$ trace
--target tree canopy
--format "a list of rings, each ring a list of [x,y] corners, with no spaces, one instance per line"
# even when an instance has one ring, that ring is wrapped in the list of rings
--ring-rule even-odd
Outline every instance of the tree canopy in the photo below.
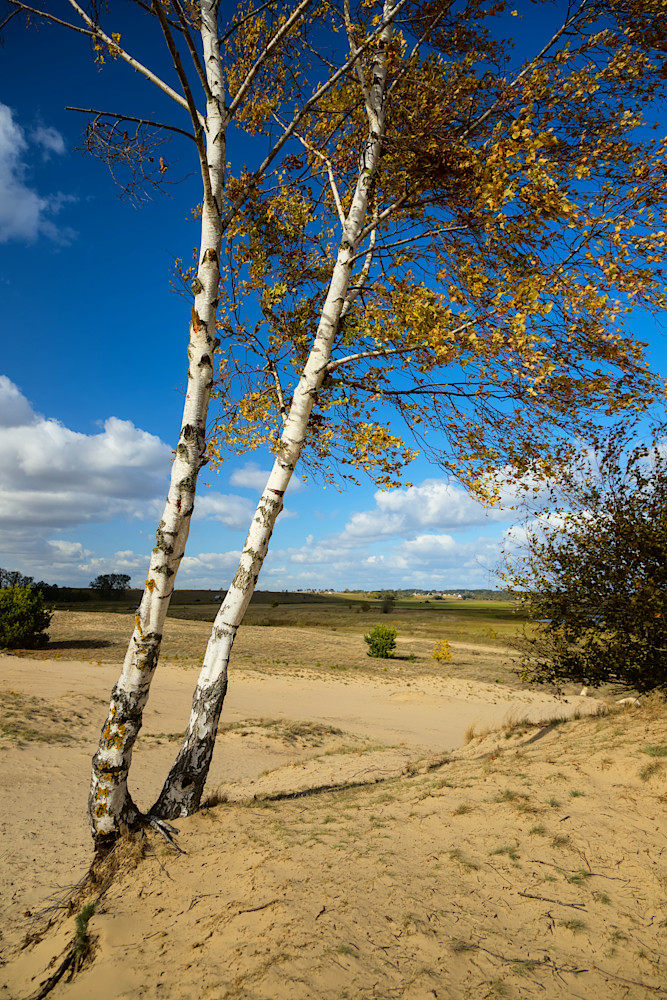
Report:
[[[121,596],[125,591],[129,589],[131,577],[127,574],[113,573],[98,575],[90,584],[91,588],[99,592],[101,597],[109,598],[110,597]]]
[[[661,391],[661,382],[646,368],[642,348],[624,328],[633,308],[665,309],[663,258],[666,242],[665,136],[655,133],[664,96],[665,69],[663,3],[629,5],[583,2],[564,11],[540,4],[549,29],[534,50],[517,59],[510,7],[473,3],[409,5],[399,13],[390,46],[386,128],[369,214],[355,252],[353,276],[310,421],[301,461],[329,478],[365,470],[383,487],[397,485],[403,468],[420,448],[473,489],[482,490],[486,472],[503,467],[516,475],[552,473],[570,457],[573,434],[590,435],[597,419],[642,408]],[[304,115],[295,136],[301,148],[285,157],[262,188],[256,188],[226,234],[220,326],[222,343],[217,390],[222,412],[208,450],[214,461],[224,461],[225,448],[279,447],[282,428],[308,354],[336,255],[337,233],[350,201],[357,151],[363,144],[362,85],[351,70]],[[269,135],[282,120],[279,89],[254,106],[245,127],[254,135]],[[362,4],[353,17],[331,6],[332,29],[344,20],[350,47],[369,35],[375,7]],[[233,198],[241,181],[230,174],[226,197]],[[368,68],[369,51],[357,63],[357,74]],[[387,407],[400,416],[401,421],[389,424]]]

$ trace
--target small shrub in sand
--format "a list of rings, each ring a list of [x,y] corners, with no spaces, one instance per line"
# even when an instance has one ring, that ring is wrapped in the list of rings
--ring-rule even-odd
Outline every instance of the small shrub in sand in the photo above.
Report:
[[[436,644],[431,654],[431,659],[437,662],[447,662],[452,660],[452,653],[449,644],[447,640],[439,640]]]
[[[364,641],[370,646],[366,655],[376,658],[392,658],[395,654],[397,629],[382,625],[377,625],[368,635],[364,635]]]
[[[45,631],[49,625],[53,611],[44,607],[44,599],[42,593],[27,586],[13,586],[0,589],[0,648],[38,648],[47,644],[48,636]]]

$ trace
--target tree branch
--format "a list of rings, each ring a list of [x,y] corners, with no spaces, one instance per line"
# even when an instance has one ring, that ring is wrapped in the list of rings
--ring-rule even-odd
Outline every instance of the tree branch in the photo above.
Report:
[[[306,149],[319,159],[326,164],[330,186],[340,222],[344,225],[345,221],[345,215],[330,159],[318,150],[301,135],[295,132],[295,136],[302,145]],[[274,119],[284,128],[286,124],[280,120],[279,116],[273,115]]]
[[[229,118],[233,115],[250,87],[260,68],[285,35],[290,30],[306,8],[311,4],[313,0],[303,0],[280,29],[276,33],[267,45],[261,55],[251,68],[234,96],[228,109]]]
[[[207,101],[211,99],[211,94],[209,84],[192,36],[190,32],[187,20],[184,14],[179,0],[171,0],[173,6],[180,22],[180,29],[185,38],[195,69],[202,85]],[[168,19],[165,18],[167,24],[171,24]]]
[[[373,33],[359,49],[349,57],[341,67],[324,83],[317,90],[304,104],[296,114],[283,134],[276,142],[260,166],[253,173],[222,219],[223,228],[227,226],[247,197],[249,192],[256,186],[258,180],[263,174],[282,148],[292,136],[301,121],[326,92],[347,72],[353,64],[355,59],[373,43],[375,39],[387,26],[383,23],[378,25]],[[409,0],[400,0],[392,12],[391,20],[395,19],[397,15]],[[367,230],[360,235],[360,240],[371,230]]]
[[[362,231],[359,236],[359,241],[363,240],[378,224],[386,219],[398,209],[404,206],[410,197],[410,192],[406,191],[401,197],[397,199],[378,214],[377,218]]]
[[[90,37],[97,37],[95,32],[70,23],[49,13],[29,6],[18,0],[7,0],[17,8],[16,13],[23,11],[34,14],[45,19],[66,27],[71,30],[84,34]],[[10,18],[7,18],[0,27],[4,26]]]
[[[397,247],[414,243],[416,240],[425,238],[442,233],[457,232],[465,232],[469,230],[469,226],[452,226],[450,227],[440,227],[432,229],[400,241],[381,245],[377,247],[377,252],[381,253]],[[364,255],[366,251],[362,251],[350,259],[353,261]]]
[[[152,82],[168,96],[185,109],[189,110],[187,102],[183,96],[177,92],[162,80],[154,73],[127,53],[124,49],[104,32],[86,13],[75,0],[67,0],[91,30],[92,35],[103,41],[134,69]]]
[[[507,90],[513,90],[518,84],[539,62],[550,48],[556,43],[579,16],[589,0],[582,0],[578,10],[564,21],[562,25],[534,58],[525,66],[507,86]],[[459,138],[464,139],[469,137],[471,133],[486,121],[501,103],[499,98],[488,109],[466,128]]]
[[[356,361],[371,358],[387,357],[394,355],[413,352],[419,350],[419,345],[412,344],[408,347],[398,348],[380,348],[369,351],[360,352],[334,361],[331,361],[325,366],[328,373],[343,365]],[[476,319],[468,322],[448,332],[447,337],[451,339],[473,326],[479,321]]]
[[[273,360],[269,360],[267,363],[267,367],[273,376],[275,385],[276,394],[278,398],[279,409],[283,423],[285,425],[288,416],[281,384],[277,367]]]
[[[0,24],[0,32],[4,27],[8,23],[16,16],[21,12],[20,9],[16,9],[10,13]]]
[[[118,121],[129,121],[175,132],[184,136],[196,142],[195,136],[191,133],[178,127],[154,121],[150,119],[145,119],[118,113],[102,111],[89,108],[89,109],[66,106],[64,110],[96,115],[115,119]]]
[[[202,138],[204,120],[197,110],[186,73],[160,0],[152,0],[153,8],[159,21],[178,76],[186,96],[187,107],[193,124],[195,141],[199,155],[201,172],[204,189],[204,198],[207,203],[211,203],[213,199],[211,180],[205,143]],[[206,83],[207,95],[211,91]]]
[[[358,57],[354,59],[353,67],[358,79],[364,101],[367,107],[369,106],[370,96],[363,70],[359,62]],[[351,53],[355,51],[355,44],[353,34],[353,28],[351,20],[349,0],[344,0],[344,17],[346,32]]]
[[[346,316],[355,300],[358,298],[366,283],[368,278],[375,248],[377,229],[373,228],[370,234],[369,246],[366,251],[364,263],[358,278],[355,283],[350,285],[349,291],[341,311],[341,321]],[[377,221],[377,197],[375,196],[374,215]],[[355,260],[361,255],[359,254],[352,258],[351,262]]]
[[[238,22],[232,25],[218,41],[219,46],[223,46],[227,39],[246,22],[251,19],[262,11],[273,5],[276,0],[266,0],[268,1],[259,7],[254,9]]]

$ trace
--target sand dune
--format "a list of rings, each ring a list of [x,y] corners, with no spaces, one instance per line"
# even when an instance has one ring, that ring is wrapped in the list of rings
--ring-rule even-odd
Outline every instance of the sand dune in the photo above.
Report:
[[[500,730],[461,746],[467,727],[500,726],[506,717],[544,719],[596,706],[592,699],[557,700],[482,683],[432,678],[395,679],[258,675],[249,671],[234,674],[209,786],[222,802],[180,823],[182,856],[154,837],[123,847],[124,859],[89,923],[94,955],[71,981],[60,980],[53,998],[251,998],[332,998],[640,997],[667,994],[663,954],[667,940],[667,822],[663,753],[667,753],[667,721],[664,703],[559,725]],[[15,728],[1,740],[0,902],[4,915],[0,998],[28,998],[66,954],[74,934],[73,917],[58,909],[42,941],[19,951],[22,937],[43,927],[44,909],[81,878],[90,858],[85,806],[89,762],[116,667],[1,657],[5,717]],[[165,664],[136,757],[135,786],[139,804],[148,805],[175,752],[192,685],[193,674]]]

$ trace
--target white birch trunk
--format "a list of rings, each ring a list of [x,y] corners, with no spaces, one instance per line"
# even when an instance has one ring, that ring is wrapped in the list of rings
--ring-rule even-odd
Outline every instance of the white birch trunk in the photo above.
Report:
[[[138,821],[140,814],[128,791],[127,780],[135,740],[140,728],[152,677],[158,661],[164,623],[174,585],[174,579],[185,549],[193,507],[198,474],[202,464],[206,441],[206,422],[213,377],[213,354],[217,345],[215,326],[220,275],[219,262],[222,233],[220,211],[224,182],[226,125],[223,82],[218,41],[216,0],[202,0],[200,6],[204,64],[210,92],[203,129],[210,182],[204,177],[205,196],[203,201],[199,266],[192,286],[194,297],[189,335],[187,391],[179,440],[172,465],[170,486],[162,518],[158,527],[146,584],[120,677],[112,692],[109,711],[94,760],[88,810],[95,844],[99,847]]]
[[[370,192],[379,164],[385,127],[385,105],[387,66],[386,51],[393,32],[392,20],[397,0],[385,0],[383,7],[384,28],[379,37],[371,71],[370,83],[365,95],[369,129],[350,209],[344,223],[340,245],[312,349],[297,387],[268,481],[251,524],[236,574],[215,620],[193,700],[189,723],[182,746],[156,803],[149,812],[150,817],[167,820],[191,814],[198,808],[211,761],[218,723],[227,687],[227,669],[234,640],[251,598],[268,548],[274,524],[283,506],[283,498],[302,450],[313,405],[324,378],[349,287],[354,259],[368,210]]]

